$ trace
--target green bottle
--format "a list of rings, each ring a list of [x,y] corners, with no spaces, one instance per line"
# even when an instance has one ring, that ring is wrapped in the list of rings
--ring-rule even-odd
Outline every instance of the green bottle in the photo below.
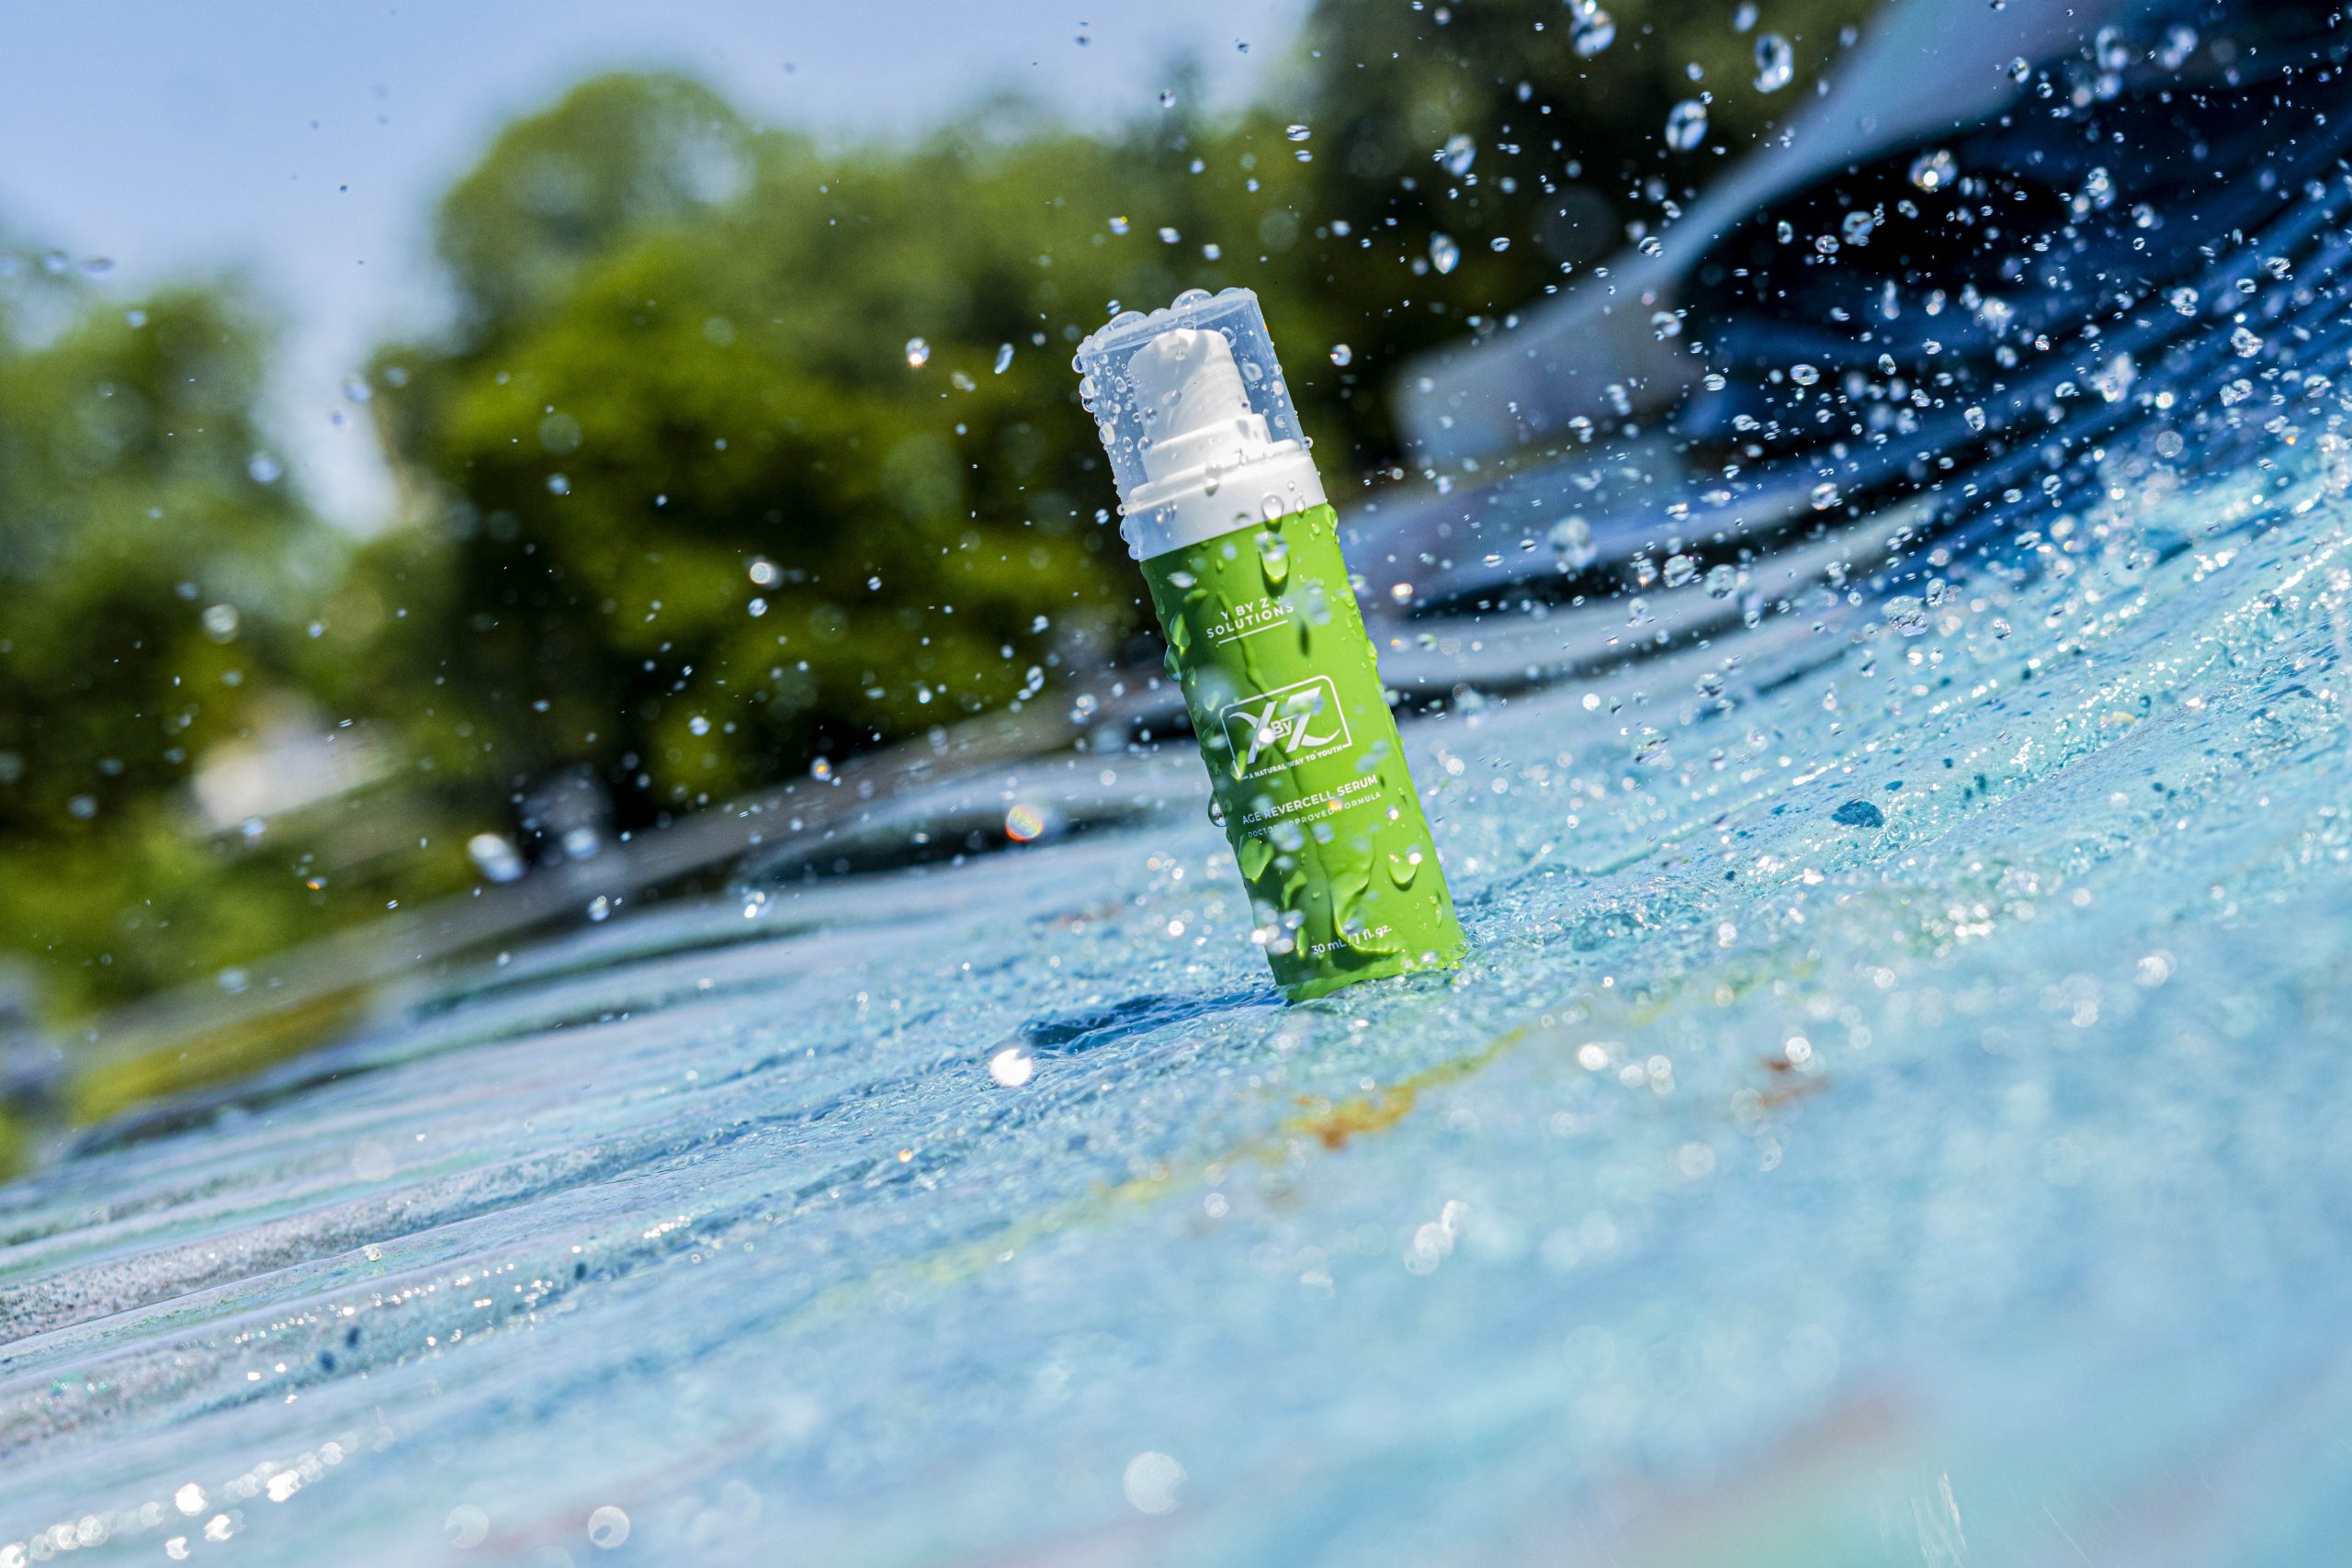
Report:
[[[1079,346],[1082,400],[1097,421],[1122,499],[1123,532],[1142,566],[1212,783],[1213,803],[1251,894],[1258,939],[1286,997],[1301,1001],[1362,980],[1457,964],[1465,947],[1338,544],[1337,530],[1253,292],[1188,290],[1163,311],[1122,314]]]

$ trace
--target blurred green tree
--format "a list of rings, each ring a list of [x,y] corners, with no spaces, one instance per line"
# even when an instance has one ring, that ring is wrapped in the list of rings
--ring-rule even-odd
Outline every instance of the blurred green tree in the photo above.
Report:
[[[210,750],[253,738],[295,694],[311,609],[344,569],[344,545],[290,498],[253,417],[266,347],[258,327],[221,293],[184,289],[125,311],[49,299],[22,312],[68,318],[54,335],[0,329],[0,927],[9,944],[45,961],[69,1005],[119,998],[285,943],[311,916],[300,879],[285,860],[209,836],[186,786]]]

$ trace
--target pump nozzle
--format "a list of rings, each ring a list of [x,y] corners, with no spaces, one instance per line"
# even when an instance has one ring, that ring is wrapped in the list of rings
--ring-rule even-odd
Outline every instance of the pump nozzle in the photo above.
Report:
[[[1141,456],[1147,476],[1155,482],[1205,464],[1226,466],[1264,456],[1272,447],[1265,420],[1252,410],[1227,341],[1218,331],[1178,328],[1150,340],[1128,360],[1128,370],[1147,427]]]
[[[1142,558],[1243,525],[1323,503],[1324,498],[1254,297],[1238,288],[1216,297],[1191,290],[1165,311],[1121,316],[1079,345],[1081,396],[1096,417],[1121,494],[1129,546]]]

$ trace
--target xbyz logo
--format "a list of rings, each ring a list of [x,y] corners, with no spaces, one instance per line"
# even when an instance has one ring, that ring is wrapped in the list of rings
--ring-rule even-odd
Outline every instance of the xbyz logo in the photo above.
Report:
[[[1226,705],[1220,715],[1226,735],[1245,777],[1283,767],[1301,754],[1336,743],[1346,744],[1350,738],[1336,687],[1329,676],[1318,676]]]

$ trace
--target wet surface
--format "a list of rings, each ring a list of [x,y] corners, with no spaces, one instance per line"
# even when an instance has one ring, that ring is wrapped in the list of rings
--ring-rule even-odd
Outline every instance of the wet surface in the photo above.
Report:
[[[1164,809],[1071,840],[865,879],[787,883],[623,916],[466,975],[437,997],[201,1111],[121,1130],[0,1199],[0,1560],[316,1562],[2311,1563],[2351,1529],[2352,1371],[2335,1329],[2352,1289],[2352,998],[2345,980],[2346,472],[2332,389],[2278,357],[2143,375],[2134,425],[2076,450],[2061,486],[2022,486],[1928,528],[1864,512],[1851,549],[1656,645],[1625,597],[1585,605],[1632,641],[1612,667],[1586,619],[1540,633],[1582,672],[1512,694],[1467,690],[1403,735],[1474,949],[1466,968],[1282,1006],[1249,937],[1252,916],[1190,750],[1087,758],[1091,770],[1163,772]],[[2254,372],[2276,404],[2218,396],[2208,379]]]

